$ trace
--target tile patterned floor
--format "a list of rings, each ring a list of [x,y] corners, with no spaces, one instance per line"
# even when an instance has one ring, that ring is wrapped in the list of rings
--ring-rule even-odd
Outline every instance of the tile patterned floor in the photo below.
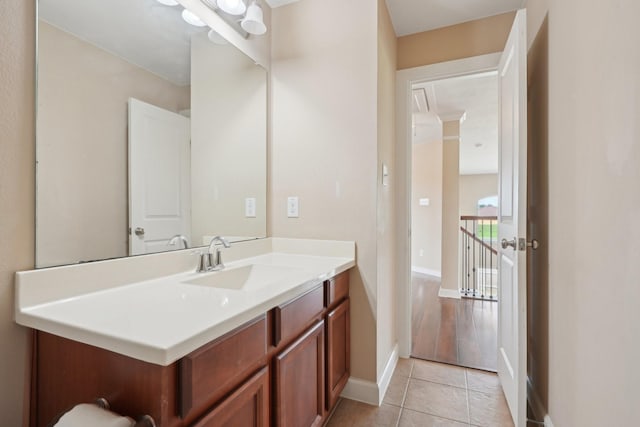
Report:
[[[382,405],[377,407],[342,398],[326,425],[328,427],[356,426],[371,427],[461,427],[465,426],[494,427],[513,427],[505,399],[502,393],[497,375],[492,373],[415,359],[400,359],[392,378]]]

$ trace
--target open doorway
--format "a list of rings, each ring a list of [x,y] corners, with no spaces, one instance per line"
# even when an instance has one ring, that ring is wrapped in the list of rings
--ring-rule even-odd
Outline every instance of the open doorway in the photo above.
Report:
[[[498,321],[497,264],[498,136],[498,87],[496,71],[482,73],[413,84],[411,207],[411,310],[411,357],[494,371],[497,367],[497,325]]]

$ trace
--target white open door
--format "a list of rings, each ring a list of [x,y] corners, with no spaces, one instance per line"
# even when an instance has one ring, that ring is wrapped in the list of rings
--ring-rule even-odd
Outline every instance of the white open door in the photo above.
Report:
[[[498,232],[501,243],[498,254],[499,260],[498,371],[504,392],[516,427],[524,427],[526,423],[526,281],[526,209],[527,145],[526,41],[526,10],[519,10],[516,15],[507,43],[499,64],[499,201]]]
[[[132,98],[129,101],[129,224],[130,228],[129,255],[150,253],[181,248],[181,246],[167,246],[168,239],[177,234],[183,234],[191,243],[190,234],[190,119]]]

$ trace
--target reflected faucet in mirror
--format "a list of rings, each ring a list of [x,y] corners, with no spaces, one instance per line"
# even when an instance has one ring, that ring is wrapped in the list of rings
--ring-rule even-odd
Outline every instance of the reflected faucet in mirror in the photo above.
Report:
[[[189,248],[189,244],[187,239],[184,235],[180,234],[176,234],[169,240],[167,244],[171,246],[175,246],[178,241],[182,241],[181,242],[184,247],[184,249],[188,249]]]

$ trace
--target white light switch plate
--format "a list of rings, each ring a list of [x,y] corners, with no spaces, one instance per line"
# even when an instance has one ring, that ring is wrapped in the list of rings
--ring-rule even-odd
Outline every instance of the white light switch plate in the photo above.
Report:
[[[419,206],[429,206],[430,202],[429,198],[420,198],[419,201]]]
[[[388,186],[389,184],[389,173],[387,165],[383,163],[382,166],[382,185],[384,186]]]
[[[245,217],[250,218],[255,218],[256,216],[256,198],[245,198]]]
[[[291,218],[295,218],[299,217],[299,208],[298,197],[288,197],[287,202],[287,217]]]

